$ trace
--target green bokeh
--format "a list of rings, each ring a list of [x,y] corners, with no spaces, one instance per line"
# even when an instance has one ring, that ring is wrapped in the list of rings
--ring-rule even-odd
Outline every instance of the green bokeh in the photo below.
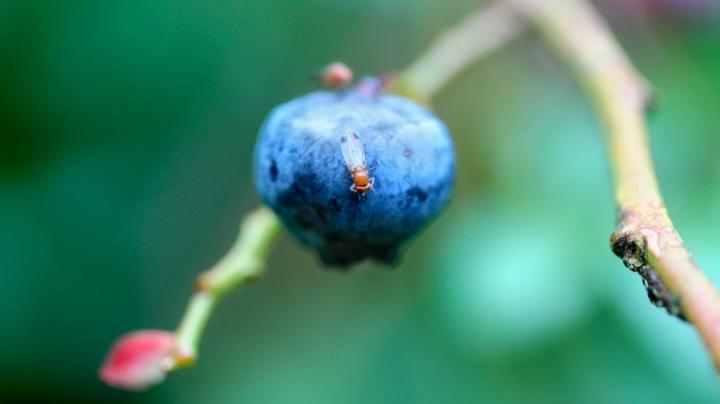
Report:
[[[117,391],[101,385],[95,374],[112,339],[133,328],[173,328],[181,314],[196,272],[210,266],[232,242],[239,218],[258,203],[249,175],[251,153],[259,123],[273,106],[314,88],[307,78],[328,62],[341,59],[365,75],[401,69],[416,57],[439,31],[475,8],[475,1],[208,1],[38,2],[0,1],[0,305],[0,402],[336,403],[553,402],[627,403],[720,402],[717,378],[694,330],[649,305],[637,276],[624,269],[607,248],[614,212],[601,128],[570,74],[532,33],[477,65],[439,98],[435,108],[454,134],[460,160],[456,197],[446,213],[418,239],[395,272],[367,263],[346,274],[324,270],[312,254],[285,238],[271,257],[267,278],[224,301],[209,325],[198,365],[141,395]],[[716,284],[720,284],[720,120],[720,15],[712,0],[687,2],[708,5],[698,13],[670,0],[635,2],[608,0],[598,2],[628,52],[657,90],[658,104],[650,119],[654,157],[668,207],[693,254]]]

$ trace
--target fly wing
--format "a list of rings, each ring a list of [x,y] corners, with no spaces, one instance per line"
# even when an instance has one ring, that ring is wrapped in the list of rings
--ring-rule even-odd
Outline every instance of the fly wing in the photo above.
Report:
[[[366,166],[365,156],[363,146],[355,132],[348,135],[343,135],[341,138],[341,150],[346,164],[351,171],[356,168],[361,168]]]

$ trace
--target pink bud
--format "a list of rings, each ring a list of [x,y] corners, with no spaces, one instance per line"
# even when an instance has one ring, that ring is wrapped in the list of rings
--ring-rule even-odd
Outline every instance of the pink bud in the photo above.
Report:
[[[352,82],[353,76],[352,70],[346,65],[340,62],[336,62],[325,67],[320,75],[320,79],[323,85],[327,88],[342,88],[347,86]]]
[[[140,391],[162,381],[169,369],[174,363],[177,347],[175,336],[171,333],[159,330],[145,330],[126,334],[116,341],[105,360],[99,372],[101,379],[108,385],[129,390]]]

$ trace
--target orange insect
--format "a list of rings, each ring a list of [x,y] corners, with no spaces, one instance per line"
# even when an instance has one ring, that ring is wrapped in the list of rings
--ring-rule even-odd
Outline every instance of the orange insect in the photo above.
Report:
[[[351,191],[361,194],[367,193],[374,186],[374,177],[370,176],[369,169],[366,162],[364,149],[356,133],[352,132],[349,136],[344,134],[341,138],[341,149],[345,164],[353,180],[353,184],[349,187]]]

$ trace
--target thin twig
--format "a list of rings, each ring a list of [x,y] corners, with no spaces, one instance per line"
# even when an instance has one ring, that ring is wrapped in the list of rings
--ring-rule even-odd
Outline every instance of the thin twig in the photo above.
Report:
[[[176,332],[179,354],[174,363],[174,369],[182,368],[193,363],[197,355],[198,346],[207,321],[212,314],[219,300],[230,291],[250,281],[260,278],[264,274],[265,263],[272,244],[280,232],[280,225],[275,215],[266,208],[260,208],[247,216],[242,225],[237,239],[226,255],[219,262],[214,268],[200,275],[197,284],[197,289],[190,300],[185,314]]]
[[[472,15],[440,37],[400,78],[400,92],[427,103],[452,79],[478,59],[501,47],[521,31],[526,20],[534,22],[564,60],[573,67],[594,103],[605,126],[614,181],[615,196],[619,213],[617,227],[611,238],[611,247],[628,268],[641,275],[651,301],[674,315],[693,323],[710,351],[716,366],[720,370],[720,296],[692,259],[672,224],[660,195],[648,146],[645,112],[651,100],[651,91],[646,81],[636,70],[601,17],[586,0],[505,0]],[[525,18],[518,18],[518,13],[523,14]]]
[[[716,367],[720,368],[720,296],[692,259],[669,218],[659,191],[649,150],[645,114],[650,98],[650,92],[646,82],[637,72],[598,13],[585,0],[515,0],[514,4],[526,13],[566,62],[572,66],[592,98],[605,126],[614,180],[615,196],[619,211],[618,226],[611,239],[612,249],[630,269],[641,274],[652,302],[667,309],[669,313],[685,318],[695,325],[713,357]]]
[[[450,81],[458,76],[461,72],[475,61],[501,47],[518,35],[526,26],[523,19],[519,17],[513,7],[503,3],[495,3],[468,16],[461,22],[440,36],[414,63],[404,70],[399,81],[400,91],[413,98],[425,103],[440,92]]]

